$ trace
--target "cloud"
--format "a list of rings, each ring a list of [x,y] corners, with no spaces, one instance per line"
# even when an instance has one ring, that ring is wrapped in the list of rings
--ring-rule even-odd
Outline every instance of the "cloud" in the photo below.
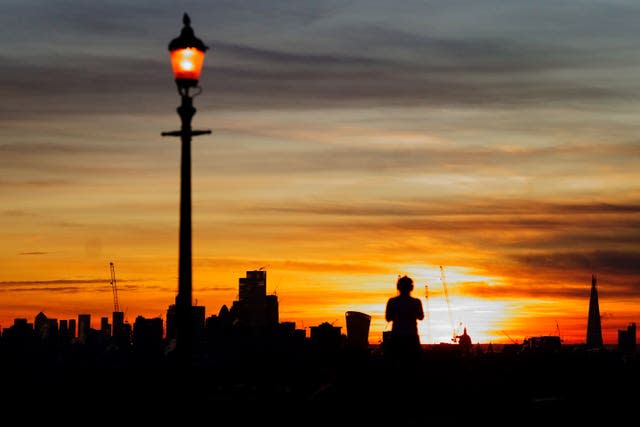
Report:
[[[557,203],[547,203],[548,210],[554,213],[565,214],[578,213],[593,214],[616,213],[622,214],[629,213],[640,213],[640,204],[611,203],[599,202],[586,204],[568,203],[563,204]]]
[[[228,286],[214,286],[202,285],[198,285],[197,288],[198,292],[204,292],[202,291],[208,292],[229,291],[233,291],[237,290],[237,288]]]
[[[86,292],[86,287],[76,286],[57,286],[53,287],[49,286],[37,287],[24,287],[19,287],[14,288],[8,287],[0,287],[0,292],[9,292],[14,293],[18,292],[22,293],[35,292],[47,292],[60,293],[73,294],[82,292]],[[100,293],[110,291],[110,289],[93,289],[92,292],[98,292]]]
[[[89,279],[64,279],[42,280],[10,281],[0,281],[0,292],[61,292],[65,293],[96,292],[112,292],[109,280],[105,279],[87,278]],[[126,280],[118,279],[118,287],[120,291],[134,290],[143,289],[147,290],[154,289],[165,289],[162,287],[144,284],[135,284],[140,280]]]
[[[230,43],[223,41],[211,41],[217,53],[221,53],[222,57],[238,58],[243,61],[247,61],[247,64],[252,68],[258,68],[254,65],[268,65],[266,69],[279,69],[286,72],[286,68],[295,69],[298,67],[315,67],[318,71],[317,76],[321,77],[326,68],[354,66],[363,67],[388,67],[392,68],[399,67],[400,64],[389,61],[371,58],[364,56],[337,54],[326,54],[298,53],[261,48],[253,46],[234,43]]]
[[[246,269],[255,269],[265,266],[269,269],[288,271],[320,272],[331,273],[343,273],[347,274],[368,273],[372,274],[381,273],[388,273],[391,271],[384,266],[377,265],[373,263],[357,262],[341,262],[337,261],[290,259],[266,259],[230,258],[202,258],[195,261],[200,265],[212,267],[227,266],[235,266]]]
[[[534,254],[514,255],[513,259],[531,269],[550,270],[560,271],[558,272],[580,270],[588,272],[591,271],[595,273],[601,272],[619,276],[627,276],[636,277],[640,276],[640,251],[594,250],[596,251],[572,252],[553,252],[542,254]]]
[[[481,252],[498,250],[521,255],[524,250],[550,252],[572,249],[593,250],[598,246],[603,247],[613,246],[635,248],[640,234],[640,223],[639,206],[632,203],[559,203],[522,199],[492,199],[488,197],[472,197],[455,200],[445,194],[430,198],[410,199],[366,200],[350,202],[321,199],[268,203],[260,202],[241,207],[248,212],[261,212],[263,224],[279,223],[274,219],[279,215],[287,216],[290,230],[297,223],[302,227],[312,221],[314,231],[320,235],[348,234],[352,236],[364,233],[370,235],[373,230],[380,236],[395,235],[399,238],[416,240],[412,236],[428,236],[432,239],[445,239],[450,250],[462,244]]]
[[[369,216],[378,217],[383,216],[420,217],[445,215],[451,217],[460,216],[485,215],[498,216],[529,215],[542,216],[551,214],[556,215],[611,214],[631,214],[640,213],[640,204],[595,202],[596,203],[558,203],[542,201],[533,201],[525,199],[493,199],[486,197],[480,198],[468,198],[456,203],[456,212],[452,213],[450,207],[433,198],[401,200],[392,200],[361,202],[327,201],[319,200],[282,204],[257,204],[250,206],[260,211],[270,211],[278,213],[290,213],[309,214],[321,216]]]
[[[21,252],[17,255],[29,255],[27,256],[36,255],[47,255],[50,253],[46,252],[34,251],[32,252]]]
[[[625,68],[636,63],[629,56],[608,54],[612,49],[597,50],[571,42],[552,44],[518,33],[469,37],[444,31],[440,34],[425,34],[420,27],[400,29],[384,22],[368,23],[345,23],[316,27],[325,45],[317,45],[318,34],[299,30],[297,43],[268,42],[255,35],[240,42],[217,37],[208,42],[212,48],[202,78],[203,85],[217,95],[211,100],[202,99],[206,107],[252,109],[273,108],[343,108],[347,106],[378,107],[384,105],[461,106],[499,106],[542,105],[546,102],[601,102],[630,100],[634,89],[616,84],[616,80],[594,82],[588,71],[606,62],[609,69],[624,73]],[[71,21],[80,24],[68,26],[68,13],[52,13],[50,19],[64,21],[63,31],[78,36],[92,36],[103,31],[124,47],[115,50],[110,46],[102,46],[93,53],[63,49],[55,56],[18,62],[7,54],[0,59],[6,65],[0,73],[7,95],[24,99],[37,98],[37,102],[5,103],[1,109],[13,119],[25,115],[49,112],[95,114],[122,112],[122,102],[127,104],[127,111],[158,111],[170,98],[170,91],[163,92],[171,83],[164,46],[154,55],[149,54],[150,46],[138,36],[140,31],[117,10],[106,8],[104,17],[95,18],[93,13],[73,14]],[[272,38],[285,38],[286,30],[274,27]],[[160,31],[150,22],[143,23],[150,32]],[[561,75],[569,69],[575,77],[568,79]],[[95,22],[88,31],[87,22]],[[144,50],[143,57],[135,50]]]
[[[0,281],[0,286],[5,286],[7,285],[12,286],[35,285],[58,285],[81,284],[100,284],[109,283],[109,280],[102,278],[93,278],[89,279],[65,279],[43,280],[14,281]]]
[[[7,217],[18,218],[26,217],[34,215],[33,213],[18,209],[8,209],[10,210],[5,210],[0,212],[0,215]]]
[[[73,155],[89,153],[113,153],[118,151],[115,147],[102,146],[94,144],[89,145],[87,144],[82,145],[78,144],[60,143],[24,142],[19,143],[6,143],[0,144],[0,153],[4,156],[19,154],[23,155],[28,153],[32,156],[39,155],[45,156],[68,155]]]
[[[563,156],[574,162],[590,162],[597,158],[608,158],[618,162],[623,155],[635,156],[640,153],[638,144],[612,144],[554,145],[546,147],[534,147],[520,146],[516,149],[508,149],[495,144],[484,147],[420,143],[413,146],[402,146],[403,137],[390,138],[387,143],[370,144],[372,136],[347,135],[357,141],[369,141],[368,145],[348,145],[338,142],[346,136],[340,132],[323,131],[317,128],[316,141],[306,141],[295,136],[276,135],[262,139],[270,144],[253,145],[251,157],[244,155],[247,147],[229,147],[207,158],[214,170],[227,174],[240,173],[244,176],[248,174],[311,174],[331,172],[355,173],[359,172],[394,173],[400,176],[421,176],[426,183],[430,181],[436,186],[440,174],[463,180],[470,180],[509,174],[508,178],[514,177],[547,179],[578,176],[583,177],[583,170],[558,163],[558,157]],[[426,134],[417,133],[416,138],[426,139]],[[606,171],[593,171],[599,175]]]
[[[621,101],[630,99],[628,92],[614,86],[596,87],[580,80],[565,81],[550,79],[542,80],[534,77],[515,79],[501,74],[502,70],[494,70],[495,78],[478,79],[473,70],[459,68],[457,76],[452,70],[423,70],[409,67],[400,63],[372,61],[363,58],[343,57],[319,57],[306,64],[307,56],[288,54],[290,64],[277,63],[277,67],[269,62],[255,66],[245,64],[225,65],[223,61],[206,72],[204,79],[215,82],[212,88],[220,100],[217,104],[233,108],[262,108],[268,104],[271,109],[296,107],[301,108],[378,108],[392,105],[415,106],[474,106],[481,105],[485,108],[510,106],[514,107],[549,102],[572,102]],[[270,56],[266,53],[247,58],[248,63]],[[322,69],[318,69],[317,62],[327,63]],[[256,50],[247,48],[247,54]]]
[[[517,300],[528,299],[542,301],[547,300],[575,299],[587,303],[590,292],[590,281],[583,284],[573,284],[551,283],[540,280],[542,278],[530,279],[527,284],[513,283],[506,283],[498,285],[492,285],[482,282],[466,282],[458,283],[459,287],[456,292],[465,296],[471,296],[489,299],[513,299]],[[607,281],[599,284],[600,298],[604,297],[610,300],[631,299],[640,297],[640,282],[621,284]]]
[[[601,58],[585,49],[559,41],[553,44],[541,42],[533,38],[492,35],[465,38],[452,34],[431,35],[423,33],[416,29],[397,29],[380,23],[345,27],[337,30],[343,41],[358,51],[358,47],[365,45],[370,46],[373,52],[398,60],[429,75],[449,73],[470,78],[474,75],[505,75],[538,73],[566,69],[575,69],[586,66],[598,64]],[[628,63],[628,58],[621,57],[617,59],[620,64]]]

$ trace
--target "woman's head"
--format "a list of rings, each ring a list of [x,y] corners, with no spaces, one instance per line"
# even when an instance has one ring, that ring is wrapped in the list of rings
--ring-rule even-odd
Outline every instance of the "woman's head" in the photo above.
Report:
[[[413,289],[414,288],[413,281],[411,278],[405,275],[399,278],[398,277],[397,285],[397,289],[401,295],[408,295]]]

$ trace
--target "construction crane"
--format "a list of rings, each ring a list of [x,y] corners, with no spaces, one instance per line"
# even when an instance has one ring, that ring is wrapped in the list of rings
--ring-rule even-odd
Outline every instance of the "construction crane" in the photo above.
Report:
[[[115,267],[113,262],[109,262],[110,270],[110,276],[111,278],[110,283],[112,288],[113,296],[114,312],[120,312],[119,302],[118,299],[117,286],[115,272]]]
[[[558,321],[556,319],[556,330],[557,334],[561,341],[561,342],[563,341],[561,337],[561,333]]]
[[[506,331],[502,330],[504,331],[501,331],[513,344],[518,345],[519,345],[519,343],[513,339],[513,338],[508,335]]]
[[[441,280],[446,303],[447,304],[448,314],[449,319],[452,330],[452,339],[451,337],[452,342],[457,342],[457,337],[453,320],[448,289],[444,270],[443,266],[440,266],[440,276]]]

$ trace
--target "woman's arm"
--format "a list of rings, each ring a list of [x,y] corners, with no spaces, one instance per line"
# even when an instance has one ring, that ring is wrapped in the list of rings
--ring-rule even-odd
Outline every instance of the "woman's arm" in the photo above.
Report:
[[[393,305],[393,303],[391,299],[389,299],[386,306],[385,314],[385,318],[387,322],[392,322],[395,316]]]
[[[422,303],[420,299],[416,299],[417,311],[417,319],[419,320],[423,320],[424,318],[424,313]]]

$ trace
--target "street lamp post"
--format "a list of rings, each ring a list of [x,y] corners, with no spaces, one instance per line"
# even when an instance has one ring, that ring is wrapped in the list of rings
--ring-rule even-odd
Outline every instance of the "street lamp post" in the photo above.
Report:
[[[178,293],[176,299],[176,349],[178,358],[182,364],[187,366],[191,364],[191,355],[193,347],[192,326],[192,236],[191,213],[191,137],[211,133],[211,130],[192,130],[191,121],[197,110],[193,107],[193,97],[199,94],[201,90],[198,84],[207,47],[200,39],[196,38],[193,30],[190,25],[190,19],[185,12],[183,19],[184,26],[179,37],[172,40],[169,45],[173,73],[181,99],[181,105],[176,109],[181,120],[181,127],[179,131],[162,132],[162,136],[181,137],[181,180],[180,203],[179,260],[179,276]]]

